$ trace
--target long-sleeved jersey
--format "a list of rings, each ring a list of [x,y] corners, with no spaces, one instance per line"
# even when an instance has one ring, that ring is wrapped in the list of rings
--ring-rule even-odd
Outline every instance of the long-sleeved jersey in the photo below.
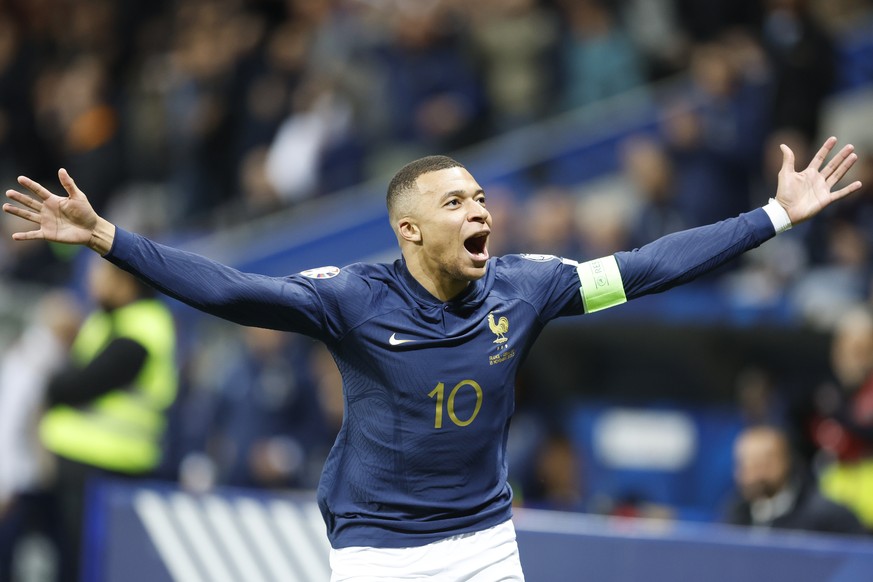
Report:
[[[332,546],[415,547],[457,534],[489,528],[510,518],[512,493],[507,481],[506,441],[514,404],[514,380],[519,366],[546,323],[557,317],[593,311],[686,282],[774,236],[774,227],[766,212],[759,209],[716,224],[670,235],[634,251],[584,263],[541,255],[511,255],[489,260],[485,277],[471,283],[460,295],[445,303],[433,297],[413,278],[402,259],[390,264],[354,264],[343,268],[323,267],[283,278],[244,273],[190,253],[166,247],[118,228],[108,259],[166,293],[204,311],[238,323],[302,333],[325,342],[342,373],[345,408],[344,422],[323,470],[318,498]]]

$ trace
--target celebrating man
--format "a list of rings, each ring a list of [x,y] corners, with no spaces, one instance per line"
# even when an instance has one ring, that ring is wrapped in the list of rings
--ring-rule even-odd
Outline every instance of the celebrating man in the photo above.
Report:
[[[126,231],[99,217],[64,169],[58,174],[68,197],[58,197],[27,177],[18,180],[33,196],[9,189],[7,196],[19,205],[4,204],[4,211],[35,223],[38,229],[13,234],[15,240],[41,239],[84,245],[163,292],[201,310],[241,324],[302,333],[326,342],[337,363],[344,382],[345,420],[322,474],[318,497],[331,545],[332,580],[395,580],[429,576],[444,580],[523,580],[510,513],[512,493],[507,482],[506,447],[516,371],[546,323],[557,317],[596,311],[687,282],[818,213],[823,207],[861,187],[858,181],[835,191],[834,187],[858,159],[849,144],[824,164],[837,141],[829,138],[806,169],[796,173],[793,152],[782,145],[784,161],[775,198],[764,207],[712,225],[669,235],[641,248],[582,263],[544,255],[489,256],[487,245],[492,226],[482,187],[460,163],[443,156],[426,157],[406,165],[391,179],[387,199],[389,217],[403,256],[392,264],[355,264],[342,268],[324,267],[281,278],[243,273],[196,255],[163,246]]]

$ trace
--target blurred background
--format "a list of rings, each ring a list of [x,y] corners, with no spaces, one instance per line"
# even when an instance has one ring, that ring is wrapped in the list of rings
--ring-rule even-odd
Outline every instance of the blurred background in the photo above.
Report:
[[[751,426],[768,425],[784,435],[794,473],[848,509],[868,531],[873,527],[873,146],[873,3],[869,0],[172,0],[5,0],[0,3],[0,182],[10,189],[22,173],[56,190],[56,169],[66,167],[98,211],[118,225],[244,269],[278,276],[324,265],[393,260],[398,254],[383,205],[387,182],[400,165],[426,154],[445,153],[464,163],[486,190],[495,225],[490,254],[522,252],[554,254],[582,261],[637,247],[665,234],[726,218],[765,204],[773,194],[784,142],[803,166],[828,134],[855,144],[860,159],[852,172],[865,188],[821,215],[694,284],[590,316],[552,323],[520,372],[510,446],[511,478],[518,506],[710,523],[730,521],[737,503],[755,503],[739,478],[736,438]],[[168,409],[162,461],[149,475],[198,493],[224,486],[277,490],[313,488],[343,415],[340,377],[327,351],[307,338],[231,326],[167,299],[176,324],[177,397]],[[0,343],[7,355],[0,369],[0,464],[16,448],[36,446],[44,388],[62,367],[82,314],[96,308],[87,284],[89,253],[42,243],[12,244],[9,234],[26,226],[7,215],[0,226]],[[51,455],[45,470],[6,464],[0,472],[0,517],[24,491],[41,490],[52,479]],[[46,343],[21,351],[34,327],[51,334],[60,347],[51,365],[29,356]],[[24,386],[37,386],[30,402],[22,403]]]

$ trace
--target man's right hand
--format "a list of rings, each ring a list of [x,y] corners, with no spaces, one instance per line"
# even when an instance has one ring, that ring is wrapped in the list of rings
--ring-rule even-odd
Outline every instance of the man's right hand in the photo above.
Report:
[[[32,196],[13,190],[7,190],[6,196],[21,205],[3,204],[3,210],[9,214],[25,219],[38,225],[39,229],[13,233],[13,240],[42,240],[72,244],[85,245],[103,255],[110,251],[114,238],[115,227],[96,213],[84,194],[77,186],[66,170],[62,169],[58,172],[59,180],[67,193],[67,197],[57,196],[36,182],[24,176],[18,178],[19,184],[31,192]]]

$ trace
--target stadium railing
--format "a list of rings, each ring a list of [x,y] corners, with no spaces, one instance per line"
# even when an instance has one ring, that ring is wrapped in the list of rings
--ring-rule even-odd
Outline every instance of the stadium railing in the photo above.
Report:
[[[94,582],[140,582],[325,581],[329,579],[328,546],[321,518],[311,493],[270,494],[261,492],[225,490],[195,495],[162,485],[141,485],[104,481],[91,491],[92,508],[86,535],[85,579]],[[873,542],[869,539],[735,528],[727,526],[597,516],[525,509],[518,509],[515,517],[520,553],[528,581],[595,580],[602,582],[673,582],[681,580],[768,582],[779,580],[798,582],[857,582],[868,579],[873,567]]]

